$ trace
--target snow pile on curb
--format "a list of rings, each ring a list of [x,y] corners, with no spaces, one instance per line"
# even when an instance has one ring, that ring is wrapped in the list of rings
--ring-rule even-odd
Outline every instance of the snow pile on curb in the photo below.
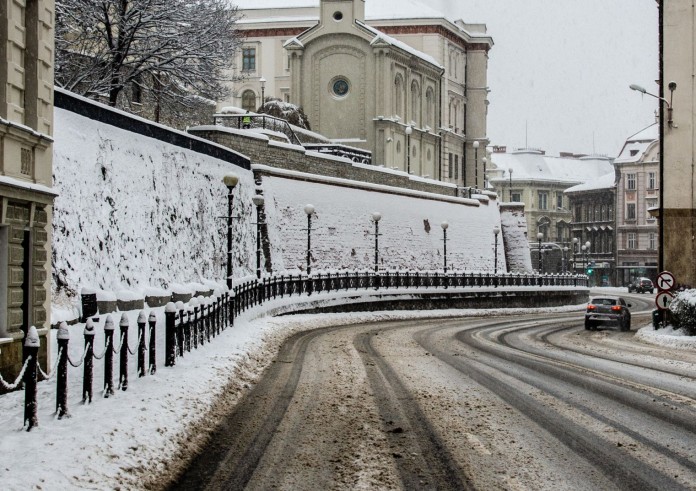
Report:
[[[637,330],[636,337],[641,340],[648,343],[677,349],[692,350],[696,349],[696,336],[688,336],[685,330],[681,328],[676,329],[671,326],[662,329],[656,330],[650,325]]]

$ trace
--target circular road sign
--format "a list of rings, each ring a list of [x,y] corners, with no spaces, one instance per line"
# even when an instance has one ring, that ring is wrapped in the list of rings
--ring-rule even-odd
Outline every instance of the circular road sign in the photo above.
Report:
[[[655,303],[658,309],[663,310],[669,309],[671,303],[674,297],[670,292],[664,291],[660,291],[657,295],[655,299]]]
[[[657,286],[659,290],[663,291],[667,291],[671,290],[675,287],[676,283],[676,279],[672,273],[667,271],[663,271],[658,275],[657,282]]]

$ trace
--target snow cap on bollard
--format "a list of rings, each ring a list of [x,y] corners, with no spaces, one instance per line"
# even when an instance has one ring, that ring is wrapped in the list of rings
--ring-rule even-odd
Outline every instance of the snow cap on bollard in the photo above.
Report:
[[[205,303],[206,297],[205,297],[201,295],[197,296],[197,298],[199,305],[204,305]]]
[[[148,320],[150,323],[155,322],[156,322],[157,318],[157,317],[154,311],[151,311],[149,315]],[[169,305],[168,303],[167,305]],[[166,310],[166,307],[165,308]]]
[[[57,339],[60,340],[69,340],[70,336],[70,335],[67,324],[64,320],[63,322],[60,323],[57,334]]]
[[[176,304],[173,302],[168,302],[165,307],[165,312],[168,313],[173,313],[177,311],[177,304]],[[154,312],[153,312],[149,315],[154,315]]]
[[[129,322],[127,314],[124,312],[121,317],[119,325],[121,329],[126,328],[129,326]]]
[[[105,331],[113,331],[115,328],[113,319],[111,315],[109,313],[106,318],[104,328]]]
[[[95,331],[94,324],[91,318],[88,318],[84,329],[84,335],[87,336],[93,336],[95,335]]]
[[[184,310],[185,308],[185,303],[184,305],[183,301],[177,301],[175,305],[177,310]]]
[[[138,324],[145,324],[147,321],[147,317],[144,310],[141,310],[138,316],[137,321]]]
[[[193,297],[189,302],[189,308],[195,308],[199,306],[199,301],[197,297]]]
[[[35,326],[31,326],[28,331],[25,339],[24,346],[28,348],[40,348],[40,339],[37,330]]]

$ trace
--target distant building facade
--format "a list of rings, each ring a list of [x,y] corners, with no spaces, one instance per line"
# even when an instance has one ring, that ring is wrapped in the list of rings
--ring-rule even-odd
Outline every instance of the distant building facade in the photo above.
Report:
[[[29,326],[34,325],[39,329],[44,359],[47,346],[45,338],[49,326],[51,259],[52,177],[53,89],[54,5],[53,0],[34,0],[23,2],[12,0],[0,0],[0,144],[0,372],[6,380],[15,378],[22,366],[22,341]]]
[[[571,271],[578,274],[588,273],[591,285],[602,286],[617,286],[616,267],[616,224],[615,201],[616,197],[615,172],[611,172],[598,178],[570,188],[565,191],[572,212],[571,233],[568,255],[570,259]],[[583,251],[582,246],[586,245],[588,241],[591,245]]]
[[[628,138],[614,163],[617,175],[616,197],[617,249],[617,286],[625,286],[637,277],[648,277],[655,280],[658,272],[658,258],[659,234],[658,219],[648,210],[658,208],[660,183],[659,176],[659,124],[655,124]],[[686,231],[681,231],[679,235],[683,238]]]
[[[238,3],[244,18],[238,26],[247,34],[235,75],[242,75],[244,80],[234,85],[234,98],[219,103],[218,109],[230,105],[253,110],[261,104],[262,95],[276,97],[303,107],[315,132],[372,151],[373,163],[468,187],[483,187],[483,151],[477,154],[473,147],[478,141],[481,150],[486,147],[488,53],[494,43],[483,25],[470,25],[460,21],[453,22],[427,5],[420,5],[417,12],[409,12],[406,3],[403,14],[395,15],[392,7],[376,0],[296,0],[280,4],[269,0],[243,0]]]
[[[569,246],[573,236],[571,224],[573,216],[565,191],[569,188],[597,178],[613,171],[611,159],[603,156],[571,156],[559,157],[546,155],[544,151],[535,149],[522,149],[510,152],[504,147],[497,147],[488,156],[490,163],[487,175],[491,188],[501,195],[503,201],[524,203],[530,244],[537,244],[537,233],[543,234],[542,242],[556,244],[562,247]]]

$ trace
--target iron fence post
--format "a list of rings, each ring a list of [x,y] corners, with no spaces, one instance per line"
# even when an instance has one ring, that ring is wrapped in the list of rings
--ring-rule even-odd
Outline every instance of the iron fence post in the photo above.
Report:
[[[82,402],[92,402],[93,390],[93,369],[94,347],[94,340],[95,334],[94,325],[92,319],[88,319],[84,330],[85,352],[85,356],[83,378],[83,397]]]
[[[113,320],[111,316],[107,315],[104,326],[105,338],[105,347],[106,351],[105,356],[104,387],[104,397],[106,398],[114,394],[113,381],[113,336],[115,328]]]
[[[157,318],[155,312],[151,311],[148,318],[149,330],[149,371],[151,375],[156,374],[156,326]]]
[[[177,335],[176,327],[177,313],[178,313],[176,305],[172,302],[169,302],[165,307],[165,367],[171,367],[175,365],[176,355],[176,333]]]
[[[57,342],[60,355],[58,363],[57,385],[56,411],[58,419],[65,417],[69,417],[68,411],[67,398],[68,361],[69,330],[66,322],[61,322],[57,335]]]
[[[38,354],[40,346],[40,339],[37,331],[35,327],[31,326],[28,331],[24,342],[24,346],[27,366],[24,375],[25,396],[24,413],[24,425],[29,432],[33,427],[38,426],[37,386],[38,366]]]
[[[119,378],[119,387],[122,391],[126,391],[128,387],[128,336],[129,322],[126,313],[124,312],[121,317],[119,325],[121,333],[120,367]]]
[[[145,377],[145,354],[146,350],[145,337],[145,329],[147,322],[145,312],[141,310],[137,319],[138,329],[138,377]]]

